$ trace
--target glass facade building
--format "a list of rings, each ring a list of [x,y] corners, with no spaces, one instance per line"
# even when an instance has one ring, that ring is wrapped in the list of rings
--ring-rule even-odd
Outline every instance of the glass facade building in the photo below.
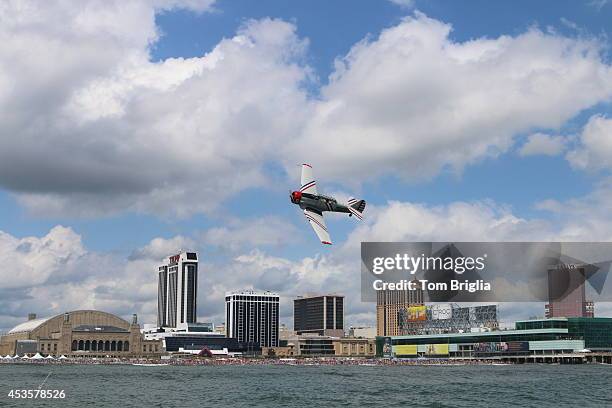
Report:
[[[377,337],[377,355],[382,356],[411,357],[431,355],[441,357],[473,357],[541,355],[588,351],[612,351],[612,318],[555,318],[520,321],[515,322],[515,330],[502,330],[474,333],[452,333],[442,334]]]
[[[294,330],[297,334],[310,333],[322,335],[342,336],[344,331],[344,296],[338,295],[321,295],[319,296],[301,297],[294,300]]]

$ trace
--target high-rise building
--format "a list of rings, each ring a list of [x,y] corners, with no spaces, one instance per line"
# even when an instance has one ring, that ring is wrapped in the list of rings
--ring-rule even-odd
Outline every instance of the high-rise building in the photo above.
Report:
[[[166,263],[158,267],[158,314],[157,323],[159,327],[175,327],[179,324],[184,323],[195,323],[197,319],[197,299],[198,263],[197,254],[193,252],[181,252],[181,253],[168,257]]]
[[[238,292],[230,292],[226,293],[225,304],[225,311],[226,319],[225,324],[226,336],[235,338],[240,342],[256,342],[262,347],[278,347],[279,343],[279,295],[271,292],[258,292],[247,290]]]
[[[583,265],[571,265],[571,267],[565,266],[552,266],[548,268],[548,288],[549,302],[545,306],[545,318],[562,317],[594,317],[594,305],[592,301],[587,301],[585,294],[585,269]]]
[[[313,296],[300,297],[294,300],[294,330],[298,335],[306,333],[314,333],[325,336],[343,337],[344,333],[344,296],[340,295],[317,295]]]
[[[414,290],[385,290],[377,291],[377,305],[376,309],[377,317],[377,336],[396,336],[402,334],[400,328],[400,313],[409,307],[414,306],[420,306],[424,305],[424,292],[420,286],[416,285]]]

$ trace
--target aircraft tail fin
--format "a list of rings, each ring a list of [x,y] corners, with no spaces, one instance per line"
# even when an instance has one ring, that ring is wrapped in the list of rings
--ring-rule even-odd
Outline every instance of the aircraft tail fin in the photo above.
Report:
[[[365,208],[366,204],[365,200],[361,200],[353,198],[348,199],[348,208],[352,215],[354,215],[360,220],[364,219],[363,218],[363,212]]]

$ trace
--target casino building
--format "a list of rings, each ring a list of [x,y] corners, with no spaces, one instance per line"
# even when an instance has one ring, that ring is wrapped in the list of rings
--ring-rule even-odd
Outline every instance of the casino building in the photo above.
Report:
[[[30,314],[27,321],[16,326],[5,335],[0,337],[0,355],[18,355],[39,353],[43,354],[73,356],[102,357],[110,356],[115,357],[153,356],[163,353],[161,340],[144,340],[135,314],[131,323],[113,314],[95,310],[78,310],[46,318],[37,319],[35,314]]]
[[[535,361],[552,358],[575,357],[577,353],[598,353],[608,359],[612,356],[612,318],[588,318],[572,317],[516,321],[514,330],[501,330],[473,332],[377,337],[377,355],[383,357],[415,358],[419,357],[440,358],[497,358],[523,361]]]
[[[344,337],[344,296],[334,294],[332,295],[322,295],[304,296],[294,299],[294,331],[298,334],[314,333],[323,336],[327,336]]]
[[[242,343],[257,343],[262,347],[279,347],[279,295],[271,292],[258,292],[250,290],[226,293],[225,302],[225,311],[226,317],[225,321],[226,337],[235,338]]]
[[[159,327],[177,327],[177,325],[185,323],[195,323],[197,320],[197,298],[198,276],[198,258],[196,252],[182,252],[175,255],[169,256],[165,262],[158,267],[158,314],[157,323]]]

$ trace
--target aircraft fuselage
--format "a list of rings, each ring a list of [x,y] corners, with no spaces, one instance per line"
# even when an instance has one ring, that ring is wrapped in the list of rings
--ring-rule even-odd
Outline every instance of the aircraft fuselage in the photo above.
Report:
[[[291,193],[291,202],[303,209],[309,209],[319,213],[322,213],[326,211],[331,212],[338,212],[351,214],[350,210],[344,205],[338,203],[334,198],[322,195],[317,195],[306,193],[296,191],[296,192]]]

